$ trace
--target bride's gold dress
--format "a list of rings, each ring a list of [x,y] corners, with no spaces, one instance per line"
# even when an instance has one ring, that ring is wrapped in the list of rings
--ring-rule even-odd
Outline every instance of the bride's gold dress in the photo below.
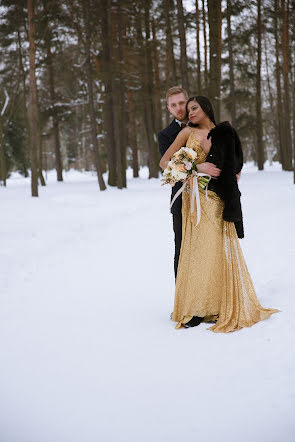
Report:
[[[204,317],[205,322],[217,321],[210,329],[215,332],[229,332],[251,326],[257,322],[265,319],[279,310],[262,308],[257,298],[254,287],[241,250],[234,223],[223,221],[223,201],[213,192],[208,190],[208,200],[204,191],[200,191],[201,219],[196,227],[196,209],[191,215],[190,202],[191,187],[189,183],[182,195],[182,217],[183,221],[182,236],[182,243],[178,267],[176,285],[174,308],[172,320],[177,322],[176,329],[187,323],[194,316]],[[193,129],[187,141],[186,146],[194,149],[197,153],[197,163],[203,163],[206,159],[207,154],[203,151]]]

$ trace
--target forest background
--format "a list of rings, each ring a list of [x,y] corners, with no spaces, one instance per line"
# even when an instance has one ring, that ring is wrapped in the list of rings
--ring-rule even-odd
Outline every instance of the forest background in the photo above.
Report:
[[[57,181],[63,181],[63,171],[73,168],[82,171],[96,170],[100,190],[106,190],[106,184],[120,188],[126,187],[126,171],[129,166],[133,168],[133,176],[138,177],[139,167],[148,166],[150,178],[159,176],[157,133],[172,120],[166,108],[165,92],[171,86],[182,85],[190,95],[207,95],[213,102],[217,121],[230,120],[242,139],[245,161],[255,161],[259,170],[263,170],[265,161],[280,161],[283,170],[291,171],[294,163],[295,141],[295,26],[295,0],[263,0],[251,1],[229,0],[64,0],[0,0],[0,183],[6,186],[12,170],[31,177],[31,196],[38,196],[38,185],[46,185],[46,171],[56,168]]]

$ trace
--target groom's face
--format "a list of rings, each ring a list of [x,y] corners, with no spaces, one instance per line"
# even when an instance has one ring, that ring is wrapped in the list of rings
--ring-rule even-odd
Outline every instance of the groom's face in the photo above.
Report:
[[[169,111],[177,120],[182,121],[187,119],[186,116],[186,104],[187,100],[184,94],[182,93],[178,93],[180,94],[171,95],[168,99],[167,107]]]

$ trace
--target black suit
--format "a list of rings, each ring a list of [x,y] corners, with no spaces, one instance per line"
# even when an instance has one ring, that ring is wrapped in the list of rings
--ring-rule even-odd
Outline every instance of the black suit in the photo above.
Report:
[[[182,215],[181,211],[182,207],[182,194],[176,200],[171,208],[171,212],[173,216],[173,225],[175,244],[174,269],[176,278],[182,238]],[[174,141],[181,129],[180,125],[174,120],[166,128],[159,132],[158,137],[160,155],[163,156],[169,147]],[[176,193],[182,186],[182,182],[177,182],[173,188],[172,186],[171,201]]]

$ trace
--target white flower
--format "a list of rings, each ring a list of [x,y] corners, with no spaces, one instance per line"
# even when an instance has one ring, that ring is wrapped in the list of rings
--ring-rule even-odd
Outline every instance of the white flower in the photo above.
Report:
[[[173,169],[171,173],[171,176],[176,179],[178,180],[182,180],[186,179],[187,175],[186,173]]]
[[[194,159],[196,158],[197,154],[193,149],[185,147],[184,149],[187,154],[190,155],[191,158]]]

